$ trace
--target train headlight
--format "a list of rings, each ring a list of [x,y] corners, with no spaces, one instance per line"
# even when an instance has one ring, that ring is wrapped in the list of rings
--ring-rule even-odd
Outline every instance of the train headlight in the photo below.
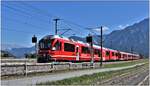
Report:
[[[52,47],[53,52],[55,50],[57,49],[54,47]]]

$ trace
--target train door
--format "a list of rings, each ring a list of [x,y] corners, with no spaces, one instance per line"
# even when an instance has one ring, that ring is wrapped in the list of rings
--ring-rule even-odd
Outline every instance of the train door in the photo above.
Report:
[[[90,48],[86,46],[82,46],[81,49],[81,53],[80,60],[85,61],[90,61],[91,59],[90,52]]]
[[[79,61],[79,46],[77,46],[76,49],[76,61]]]
[[[102,60],[105,61],[106,61],[106,50],[104,48],[102,51]]]
[[[105,53],[106,60],[110,60],[110,51],[108,50],[106,50]]]
[[[116,60],[115,56],[114,55],[114,50],[113,52],[112,50],[111,55],[112,60]]]
[[[94,49],[94,59],[95,61],[99,61],[100,59],[100,50],[96,49]]]
[[[109,60],[113,60],[112,53],[113,52],[109,50]]]
[[[121,53],[118,53],[118,56],[119,60],[122,60]]]

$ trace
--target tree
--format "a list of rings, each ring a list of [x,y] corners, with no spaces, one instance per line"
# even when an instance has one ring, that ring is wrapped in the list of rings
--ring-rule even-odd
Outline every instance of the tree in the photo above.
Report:
[[[34,54],[29,53],[27,54],[28,53],[24,54],[25,56],[25,58],[36,58],[35,52]]]

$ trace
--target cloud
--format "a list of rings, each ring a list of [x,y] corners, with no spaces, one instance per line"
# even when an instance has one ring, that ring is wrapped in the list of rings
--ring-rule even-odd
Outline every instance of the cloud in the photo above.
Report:
[[[119,25],[118,24],[117,29],[121,30],[119,29],[124,29],[125,28],[130,25],[128,24],[124,25]]]
[[[105,32],[109,30],[109,28],[105,26],[104,25],[102,29],[103,31],[104,32]],[[100,27],[98,28],[92,29],[95,31],[100,32],[101,31]]]
[[[104,32],[109,30],[109,28],[105,26],[104,25],[103,30]]]

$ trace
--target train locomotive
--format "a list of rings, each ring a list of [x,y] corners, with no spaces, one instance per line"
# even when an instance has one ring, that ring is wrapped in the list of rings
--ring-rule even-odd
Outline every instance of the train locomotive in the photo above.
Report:
[[[54,61],[61,61],[78,62],[90,62],[91,60],[90,45],[81,41],[76,41],[72,39],[67,38],[62,36],[56,35],[48,35],[39,40],[38,47],[38,57],[37,61],[40,63]],[[93,45],[93,59],[95,62],[98,61],[103,60],[101,61],[108,61],[125,60],[135,60],[140,58],[141,57],[137,54],[134,54],[120,51],[103,47],[102,50],[102,60],[101,58],[101,47],[96,45]]]

